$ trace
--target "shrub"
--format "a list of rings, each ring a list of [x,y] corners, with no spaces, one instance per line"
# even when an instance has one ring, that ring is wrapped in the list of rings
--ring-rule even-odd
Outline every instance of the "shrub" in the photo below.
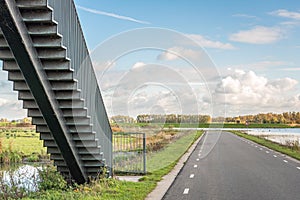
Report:
[[[39,156],[37,154],[34,154],[30,155],[27,159],[28,162],[38,162],[39,160]]]
[[[47,167],[46,167],[41,170],[39,170],[39,175],[40,179],[39,188],[40,191],[53,190],[66,190],[67,188],[67,183],[63,176],[57,172],[54,166],[49,166]]]

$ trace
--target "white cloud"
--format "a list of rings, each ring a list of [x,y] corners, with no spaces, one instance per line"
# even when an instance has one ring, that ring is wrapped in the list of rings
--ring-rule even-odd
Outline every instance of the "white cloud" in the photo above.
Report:
[[[124,16],[113,13],[106,12],[93,9],[84,7],[82,6],[77,5],[76,7],[79,9],[95,14],[107,16],[115,18],[122,20],[129,21],[141,24],[151,24],[148,22],[144,21],[133,18],[132,17]]]
[[[230,75],[224,77],[218,85],[215,91],[214,96],[216,102],[227,104],[229,107],[229,113],[237,109],[243,113],[247,110],[252,110],[252,113],[256,113],[265,111],[270,112],[274,112],[278,110],[282,112],[290,107],[297,108],[297,106],[300,106],[300,100],[296,101],[297,97],[295,93],[298,81],[288,77],[274,80],[270,80],[263,76],[258,76],[255,72],[251,71],[246,71],[238,70],[240,71],[235,71]]]
[[[240,17],[245,18],[249,18],[252,19],[250,18],[254,19],[258,19],[258,17],[251,15],[246,14],[242,14],[238,13],[238,14],[231,15],[234,17]]]
[[[0,106],[3,106],[8,103],[8,100],[6,99],[0,98]]]
[[[294,12],[283,9],[278,9],[280,10],[277,10],[269,13],[272,15],[282,17],[296,20],[300,20],[300,12]]]
[[[201,35],[197,34],[186,34],[186,36],[192,39],[200,45],[200,46],[208,48],[223,49],[228,50],[232,50],[236,48],[231,44],[229,43],[223,43],[219,41],[215,41],[208,39]]]
[[[140,68],[146,65],[145,63],[141,62],[136,62],[132,67],[132,69],[135,69]]]
[[[271,27],[257,26],[252,29],[248,30],[242,30],[238,32],[231,35],[229,39],[232,41],[240,42],[244,43],[257,44],[268,44],[276,42],[282,38],[283,36],[283,32],[280,28],[276,27]]]
[[[277,79],[273,81],[269,81],[268,85],[266,86],[269,86],[275,90],[278,91],[278,90],[282,92],[283,91],[287,91],[293,89],[298,83],[298,81],[287,77],[282,79]]]
[[[202,51],[196,51],[194,50],[181,47],[172,47],[163,52],[158,56],[158,60],[175,60],[180,59],[180,57],[190,60],[188,59],[196,59],[202,56]]]

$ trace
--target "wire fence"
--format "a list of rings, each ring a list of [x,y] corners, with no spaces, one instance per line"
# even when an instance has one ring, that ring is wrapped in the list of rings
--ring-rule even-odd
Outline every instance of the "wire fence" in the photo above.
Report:
[[[113,136],[113,161],[114,171],[117,172],[126,173],[145,174],[146,172],[146,138],[145,133],[114,133]]]

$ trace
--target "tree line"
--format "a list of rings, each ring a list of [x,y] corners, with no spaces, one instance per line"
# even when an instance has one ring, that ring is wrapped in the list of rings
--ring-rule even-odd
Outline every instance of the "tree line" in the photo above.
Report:
[[[209,123],[213,122],[232,123],[245,123],[243,124],[250,123],[263,124],[267,123],[288,124],[300,124],[300,112],[284,112],[279,114],[277,113],[261,113],[254,115],[244,115],[233,117],[217,117],[213,118],[208,115],[187,115],[169,114],[165,115],[161,114],[162,115],[156,114],[144,114],[138,115],[135,119],[129,116],[124,116],[120,115],[111,117],[111,122],[118,123]]]
[[[260,123],[258,124],[271,123],[290,124],[300,124],[300,112],[284,112],[280,114],[276,113],[262,113],[254,115],[247,115],[235,117],[227,117],[225,118],[225,122],[232,123],[247,123],[245,122],[252,123]]]
[[[178,115],[174,114],[162,115],[153,115],[145,114],[143,115],[138,115],[136,119],[137,122],[140,123],[210,123],[211,121],[211,117],[208,115]]]

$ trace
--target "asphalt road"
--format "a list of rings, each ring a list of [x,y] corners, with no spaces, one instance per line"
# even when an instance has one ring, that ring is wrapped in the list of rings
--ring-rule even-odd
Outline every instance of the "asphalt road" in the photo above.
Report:
[[[210,132],[201,140],[174,182],[164,197],[165,200],[177,200],[181,199],[198,200],[202,199],[221,200],[300,200],[300,163],[281,154],[259,145],[250,141],[246,140],[227,132],[220,133],[214,132]]]

